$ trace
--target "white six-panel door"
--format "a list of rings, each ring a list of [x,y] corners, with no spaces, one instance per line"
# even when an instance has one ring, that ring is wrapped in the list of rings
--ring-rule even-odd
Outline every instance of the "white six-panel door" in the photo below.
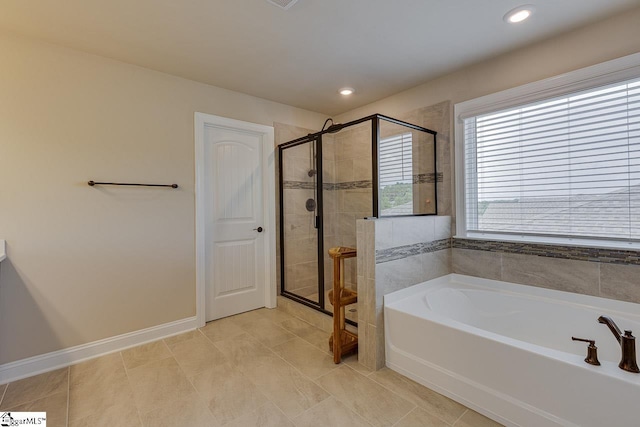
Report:
[[[198,192],[198,203],[203,205],[201,222],[203,251],[202,269],[204,286],[205,320],[209,321],[265,306],[266,286],[270,285],[268,273],[272,269],[267,266],[269,243],[266,236],[271,235],[270,225],[265,220],[265,197],[275,197],[265,193],[264,149],[271,141],[265,141],[265,134],[252,128],[257,125],[239,126],[223,126],[205,123],[202,130],[201,162],[201,187]]]

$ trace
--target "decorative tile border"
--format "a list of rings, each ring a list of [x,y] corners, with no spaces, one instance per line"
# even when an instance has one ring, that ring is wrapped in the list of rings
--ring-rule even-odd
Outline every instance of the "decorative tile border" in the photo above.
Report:
[[[356,181],[337,183],[323,183],[323,189],[329,191],[341,190],[356,189],[372,189],[372,181],[368,180],[364,180],[362,181]],[[284,189],[297,189],[314,190],[316,185],[313,182],[297,181],[284,181]]]
[[[384,249],[376,251],[376,264],[388,262],[420,254],[433,252],[450,248],[454,248],[528,255],[613,264],[640,265],[640,251],[585,247],[549,245],[541,244],[483,240],[457,239],[444,239],[435,241]]]
[[[373,188],[372,181],[370,180],[364,180],[362,181],[355,181],[338,183],[330,184],[326,184],[332,186],[331,190],[337,190],[360,189],[368,189]]]
[[[429,173],[417,174],[413,175],[413,184],[443,182],[443,172],[437,173]]]
[[[623,250],[599,248],[568,246],[549,245],[541,244],[510,242],[486,240],[453,239],[452,246],[454,248],[528,255],[595,262],[615,264],[621,264],[640,265],[640,251]]]
[[[284,181],[283,184],[283,188],[286,189],[297,189],[314,190],[316,185],[312,182],[296,181]]]
[[[376,250],[376,264],[379,264],[405,258],[420,254],[434,252],[451,248],[451,238],[443,239],[434,241],[401,246],[387,249]]]
[[[323,190],[335,190],[364,189],[369,189],[373,187],[371,180],[363,180],[361,181],[357,181],[334,183],[323,183]],[[419,174],[413,175],[413,184],[430,183],[443,182],[443,174],[441,173],[434,174],[433,172],[428,174]],[[284,181],[284,189],[315,189],[315,185],[313,182],[297,181]]]

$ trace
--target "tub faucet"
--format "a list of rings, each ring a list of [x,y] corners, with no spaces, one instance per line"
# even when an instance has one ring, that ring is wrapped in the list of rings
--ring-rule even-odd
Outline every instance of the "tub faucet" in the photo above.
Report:
[[[636,373],[640,373],[636,360],[635,338],[632,334],[632,330],[625,330],[623,335],[619,328],[611,318],[607,316],[599,316],[598,322],[607,325],[618,341],[621,347],[622,353],[621,361],[618,366],[625,371]]]

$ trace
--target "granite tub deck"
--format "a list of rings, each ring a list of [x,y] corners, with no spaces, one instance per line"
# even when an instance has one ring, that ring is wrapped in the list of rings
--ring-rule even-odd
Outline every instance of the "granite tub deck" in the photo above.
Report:
[[[640,401],[640,375],[623,371],[617,367],[621,351],[618,343],[609,330],[597,321],[599,315],[607,315],[613,318],[621,328],[640,333],[640,304],[630,303],[455,274],[451,274],[386,295],[384,310],[386,348],[386,363],[388,367],[493,419],[508,426],[637,426],[637,414],[633,407]],[[596,339],[601,366],[585,364],[586,344],[572,341],[571,336]]]

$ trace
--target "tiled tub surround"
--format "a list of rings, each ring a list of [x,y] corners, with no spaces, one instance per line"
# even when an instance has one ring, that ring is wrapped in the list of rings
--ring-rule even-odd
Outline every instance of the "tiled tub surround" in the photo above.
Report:
[[[454,248],[480,250],[494,252],[499,252],[541,256],[553,258],[570,259],[575,260],[628,265],[640,265],[640,251],[603,248],[553,245],[513,242],[485,240],[455,239],[452,243]]]
[[[640,275],[640,251],[633,251],[550,245],[459,239],[453,238],[452,243],[452,272],[484,278],[510,282],[631,302],[640,303],[640,284],[637,279]]]
[[[451,248],[451,238],[446,238],[430,242],[419,243],[390,248],[388,249],[381,249],[376,251],[376,263],[380,264],[411,256],[440,251],[441,250],[446,250]]]
[[[358,323],[359,345],[359,362],[371,369],[381,369],[384,365],[383,298],[385,294],[450,273],[450,230],[451,218],[447,216],[414,216],[357,221],[358,255],[358,291],[359,302]]]

